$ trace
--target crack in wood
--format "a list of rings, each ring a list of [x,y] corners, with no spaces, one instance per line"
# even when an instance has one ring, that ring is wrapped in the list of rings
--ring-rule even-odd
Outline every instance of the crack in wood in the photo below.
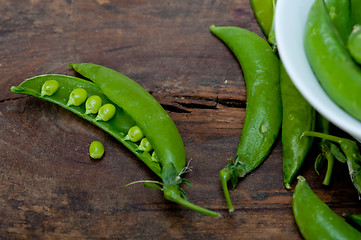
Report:
[[[246,102],[238,99],[230,98],[219,98],[218,95],[215,98],[195,96],[174,96],[179,100],[172,101],[167,104],[162,102],[162,106],[167,110],[172,112],[181,113],[190,113],[192,109],[205,109],[214,110],[218,109],[220,105],[231,108],[246,108]]]

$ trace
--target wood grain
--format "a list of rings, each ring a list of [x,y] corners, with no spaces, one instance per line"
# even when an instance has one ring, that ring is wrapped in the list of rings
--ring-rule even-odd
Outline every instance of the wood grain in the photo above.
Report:
[[[282,151],[280,138],[265,162],[253,173],[243,179],[231,194],[236,210],[233,214],[228,213],[218,179],[218,172],[235,153],[242,127],[246,103],[246,88],[240,67],[232,53],[208,31],[211,24],[244,27],[263,36],[247,0],[162,1],[150,0],[57,0],[53,1],[37,0],[0,0],[0,209],[0,239],[302,239],[293,218],[291,203],[293,191],[285,191],[282,182]],[[177,125],[184,141],[191,170],[186,176],[194,187],[186,189],[191,201],[221,213],[222,218],[214,219],[188,210],[166,201],[160,192],[146,189],[140,184],[121,189],[124,184],[137,180],[157,178],[124,147],[110,136],[84,120],[55,105],[27,96],[13,94],[8,90],[25,79],[39,74],[52,73],[75,75],[67,66],[71,62],[92,62],[110,67],[132,78],[145,88],[163,105]],[[360,203],[356,192],[351,183],[344,165],[336,163],[332,184],[328,187],[321,186],[322,176],[317,176],[313,169],[316,152],[312,152],[299,173],[304,175],[315,192],[337,213],[360,213]],[[94,140],[103,141],[107,153],[101,161],[92,161],[87,154],[89,143]]]

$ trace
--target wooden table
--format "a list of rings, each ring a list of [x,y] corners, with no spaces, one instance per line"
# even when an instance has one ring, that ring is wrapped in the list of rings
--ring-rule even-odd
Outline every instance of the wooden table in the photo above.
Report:
[[[228,48],[209,32],[210,24],[239,26],[253,31],[263,36],[254,16],[248,0],[161,1],[151,0],[57,0],[53,1],[37,0],[0,0],[0,209],[0,239],[302,239],[293,218],[291,203],[293,193],[284,189],[282,182],[282,151],[280,138],[265,162],[255,171],[240,182],[236,189],[230,192],[236,209],[235,213],[228,213],[217,174],[225,165],[228,158],[234,156],[242,128],[245,112],[246,96],[245,85],[240,66]],[[29,96],[12,94],[9,89],[25,79],[39,74],[52,73],[75,75],[68,67],[69,62],[92,62],[110,67],[134,79],[153,95],[166,109],[178,127],[183,139],[192,171],[185,175],[194,188],[186,189],[191,201],[221,213],[223,217],[216,219],[201,215],[164,200],[161,192],[144,188],[142,184],[121,188],[126,183],[144,179],[157,180],[156,176],[124,147],[110,136],[84,120],[55,105]],[[316,194],[340,215],[345,212],[360,213],[360,205],[356,191],[350,181],[346,166],[336,162],[331,187],[322,186],[323,175],[318,176],[312,168],[317,151],[310,154],[300,172],[305,177]],[[92,161],[87,154],[89,143],[94,140],[101,140],[105,145],[106,153],[101,161]]]

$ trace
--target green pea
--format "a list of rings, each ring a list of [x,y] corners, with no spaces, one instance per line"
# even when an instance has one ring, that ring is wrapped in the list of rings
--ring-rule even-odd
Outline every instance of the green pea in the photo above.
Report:
[[[85,89],[81,88],[76,88],[70,93],[69,100],[67,104],[67,106],[72,106],[70,105],[79,106],[83,103],[84,103],[87,97],[87,91]]]
[[[133,142],[137,142],[141,140],[144,136],[144,135],[141,129],[137,126],[134,126],[130,128],[126,137],[125,136],[125,140],[129,140]]]
[[[102,143],[98,141],[93,141],[90,145],[89,150],[89,154],[91,158],[96,159],[101,159],[104,154],[104,147]]]
[[[155,151],[154,150],[151,156],[152,161],[158,163],[160,162],[157,155]]]
[[[54,94],[58,89],[59,87],[59,85],[58,81],[54,80],[49,80],[43,83],[41,91],[41,96],[50,96]]]
[[[147,138],[143,138],[140,143],[139,148],[138,146],[138,150],[142,151],[147,152],[151,151],[153,148]]]
[[[101,106],[102,104],[102,99],[97,95],[92,95],[87,99],[85,104],[86,110],[85,114],[96,114]]]
[[[116,110],[115,106],[112,104],[108,103],[100,107],[98,111],[98,114],[95,120],[99,121],[100,120],[105,121],[109,121],[110,119],[114,117]]]

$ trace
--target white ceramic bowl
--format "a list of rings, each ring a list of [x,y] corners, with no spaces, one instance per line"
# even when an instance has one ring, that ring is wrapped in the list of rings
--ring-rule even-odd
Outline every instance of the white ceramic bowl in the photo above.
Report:
[[[361,139],[361,122],[347,113],[332,101],[324,91],[313,73],[306,56],[304,48],[304,31],[308,13],[311,6],[315,0],[278,0],[275,13],[275,33],[280,57],[284,65],[286,70],[296,87],[309,103],[321,114],[333,124],[359,140]]]

